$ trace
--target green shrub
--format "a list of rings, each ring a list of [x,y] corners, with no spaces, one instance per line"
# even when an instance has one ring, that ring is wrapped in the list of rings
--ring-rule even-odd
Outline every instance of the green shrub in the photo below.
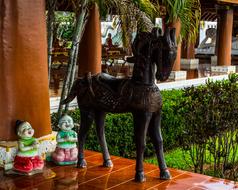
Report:
[[[214,82],[208,81],[206,85],[197,87],[190,87],[183,90],[184,98],[178,108],[178,112],[182,116],[181,123],[183,130],[180,143],[183,145],[183,149],[190,152],[190,156],[193,162],[195,172],[204,173],[204,167],[206,163],[212,163],[211,169],[213,174],[219,177],[225,177],[233,179],[238,178],[237,170],[238,156],[238,151],[237,147],[238,143],[238,132],[237,128],[238,124],[238,75],[233,74],[229,76],[229,80],[218,81]]]
[[[193,164],[188,151],[186,152],[181,149],[181,148],[178,148],[165,152],[165,157],[166,163],[169,168],[175,168],[177,169],[191,171],[192,169]],[[145,162],[157,165],[157,159],[156,157],[153,157],[146,159]]]
[[[129,157],[131,158],[135,157],[135,146],[133,140],[133,122],[132,115],[128,113],[122,114],[112,114],[108,113],[106,117],[105,124],[105,132],[107,143],[111,155],[117,155],[125,157]],[[93,127],[90,131],[87,139],[86,146],[87,149],[91,149],[99,151],[101,150],[97,140],[95,127]]]
[[[161,122],[164,147],[165,151],[169,150],[174,149],[179,146],[178,142],[182,131],[181,125],[182,115],[178,113],[177,107],[180,105],[183,99],[183,94],[182,90],[165,90],[167,91],[162,91],[163,103],[162,114],[162,118]]]
[[[112,114],[108,113],[106,117],[105,124],[105,133],[108,146],[109,150],[112,155],[116,155],[124,157],[133,158],[135,157],[134,129],[133,124],[133,119],[131,113],[119,114]],[[164,149],[169,150],[178,147],[177,141],[181,131],[180,122],[180,117],[174,107],[178,105],[180,101],[182,101],[182,90],[172,90],[170,91],[162,91],[163,102],[162,117],[162,131],[164,142]],[[95,125],[90,130],[87,138],[85,148],[92,150],[99,151],[101,150],[97,140]],[[154,153],[154,149],[152,144],[149,138],[147,138],[147,144],[145,152],[145,156],[152,156]],[[68,112],[68,114],[73,117],[75,123],[80,123],[80,114],[78,109]],[[55,112],[52,116],[52,121],[53,129],[57,129],[57,117]]]

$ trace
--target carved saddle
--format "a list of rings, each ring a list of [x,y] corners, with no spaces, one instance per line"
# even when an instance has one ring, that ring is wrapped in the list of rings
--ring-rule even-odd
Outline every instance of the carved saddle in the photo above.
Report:
[[[138,84],[128,79],[118,79],[112,76],[102,73],[94,76],[88,75],[87,78],[89,86],[88,85],[90,100],[90,105],[108,112],[121,112],[137,110],[152,112],[155,112],[162,107],[162,101],[158,87],[154,84],[152,85],[148,85]]]

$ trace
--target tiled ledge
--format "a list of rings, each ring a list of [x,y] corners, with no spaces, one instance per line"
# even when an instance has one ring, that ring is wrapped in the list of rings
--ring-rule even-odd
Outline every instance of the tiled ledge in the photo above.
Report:
[[[181,89],[192,86],[197,86],[205,84],[208,79],[210,79],[214,81],[222,80],[224,79],[228,79],[228,75],[218,75],[220,76],[215,76],[200,78],[187,80],[171,82],[161,83],[157,84],[160,90],[166,90],[177,89]]]
[[[17,141],[0,141],[0,167],[4,167],[7,168],[9,163],[11,165],[13,161],[17,151],[17,145],[18,147]],[[56,144],[56,132],[51,132],[53,133],[39,138],[38,137],[39,143],[39,154],[44,157],[45,157],[47,153],[52,152],[55,150]]]

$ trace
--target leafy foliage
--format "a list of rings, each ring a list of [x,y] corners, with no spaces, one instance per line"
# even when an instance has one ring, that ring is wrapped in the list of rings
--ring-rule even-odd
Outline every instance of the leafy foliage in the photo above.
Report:
[[[184,170],[191,171],[192,169],[193,164],[188,151],[185,151],[180,148],[178,148],[165,152],[165,157],[166,163],[168,167],[173,168]],[[152,157],[147,159],[144,161],[152,164],[156,164],[157,166],[157,159],[156,157]]]
[[[56,37],[58,39],[68,40],[71,41],[72,39],[73,33],[75,21],[75,15],[74,13],[66,12],[62,12],[59,11],[55,12],[55,19]]]
[[[163,141],[165,148],[165,150],[170,150],[175,148],[178,147],[178,143],[182,130],[181,125],[182,115],[179,114],[177,108],[181,103],[183,100],[183,95],[182,90],[170,90],[168,91],[162,91],[163,103],[162,114],[162,118],[161,122],[162,126]]]
[[[151,1],[147,0],[104,0],[102,5],[103,9],[104,10],[101,10],[104,14],[106,9],[110,15],[111,10],[113,10],[114,14],[118,14],[120,20],[119,25],[121,25],[122,31],[122,36],[123,46],[128,48],[131,44],[132,40],[132,29],[137,27],[137,31],[151,31],[154,25],[153,24],[154,18],[159,15],[159,13],[158,4],[152,3]]]
[[[225,177],[234,179],[238,177],[237,175],[238,151],[237,147],[238,141],[238,132],[237,128],[238,122],[238,75],[234,74],[229,76],[229,80],[217,81],[216,82],[208,81],[205,86],[194,87],[190,87],[184,90],[184,98],[178,108],[179,114],[183,116],[182,121],[181,119],[183,131],[180,141],[184,150],[189,150],[192,161],[196,172],[204,173],[204,164],[207,162],[213,161],[213,168],[212,166],[213,175],[220,177]],[[210,156],[206,156],[208,152]]]
[[[197,38],[198,31],[201,14],[201,10],[200,1],[198,0],[162,0],[162,4],[166,7],[167,11],[167,21],[168,23],[172,23],[178,20],[180,20],[182,25],[181,30],[181,36],[182,38],[186,38],[189,40],[195,41]]]

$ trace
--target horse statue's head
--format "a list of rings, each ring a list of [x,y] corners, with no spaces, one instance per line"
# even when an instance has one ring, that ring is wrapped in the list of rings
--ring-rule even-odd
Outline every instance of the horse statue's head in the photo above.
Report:
[[[152,32],[155,39],[156,39],[152,53],[152,57],[151,58],[153,62],[157,65],[156,78],[156,79],[160,81],[164,81],[167,80],[170,74],[174,64],[177,54],[177,47],[175,33],[175,28],[169,29],[171,28],[167,28],[163,36],[158,36],[158,32],[157,29],[153,29]]]
[[[160,29],[155,28],[150,32],[139,32],[136,37],[132,45],[133,57],[128,57],[126,61],[134,63],[133,77],[131,78],[135,81],[149,84],[154,82],[155,76],[157,80],[163,81],[166,80],[169,76],[176,58],[177,50],[175,35],[175,29],[167,29],[162,37]],[[158,67],[156,72],[155,65]]]

